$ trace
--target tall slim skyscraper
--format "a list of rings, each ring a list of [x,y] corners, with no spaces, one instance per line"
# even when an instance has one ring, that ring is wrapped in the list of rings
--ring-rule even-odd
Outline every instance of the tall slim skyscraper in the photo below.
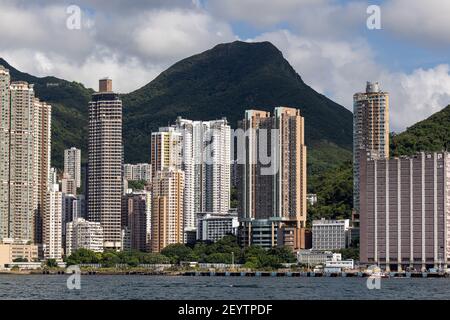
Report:
[[[242,155],[243,159],[239,159],[240,185],[240,193],[241,197],[239,212],[242,225],[240,238],[244,245],[256,244],[266,247],[285,245],[296,249],[304,247],[304,230],[306,222],[306,147],[304,143],[304,120],[298,109],[283,107],[277,107],[272,117],[269,112],[254,110],[247,110],[244,120],[238,125],[245,133],[245,139],[238,139],[238,147],[243,149]],[[270,235],[265,237],[259,237],[262,233]],[[270,163],[265,158],[270,156]],[[268,169],[271,165],[273,169]]]
[[[227,214],[230,206],[230,191],[231,165],[230,161],[231,143],[231,136],[230,127],[225,119],[209,121],[195,121],[179,118],[174,126],[175,130],[181,134],[182,138],[182,169],[185,173],[184,212],[184,225],[185,231],[195,230],[197,224],[196,217],[199,212],[213,212],[217,214]]]
[[[63,237],[63,225],[62,227],[63,219],[63,193],[59,191],[59,186],[54,184],[47,193],[46,200],[43,212],[43,243],[44,259],[54,259],[58,261],[62,261],[62,251],[63,245],[62,241]]]
[[[378,82],[367,82],[366,92],[354,94],[353,130],[353,191],[353,202],[355,213],[359,215],[360,198],[359,193],[359,187],[360,165],[361,157],[365,157],[371,159],[385,159],[389,158],[389,94],[380,90]]]
[[[178,169],[169,168],[162,171],[158,171],[153,178],[152,185],[153,189],[152,198],[151,239],[151,248],[152,252],[159,252],[169,244],[183,243],[183,203],[184,181],[184,172]]]
[[[0,115],[1,113],[0,122],[0,167],[0,238],[9,237],[10,223],[9,219],[10,213],[10,195],[9,188],[10,154],[10,106],[10,76],[9,71],[2,66],[0,66]]]
[[[112,87],[103,85],[101,79],[100,86],[100,92],[93,94],[92,100],[89,104],[89,130],[88,153],[88,216],[90,221],[100,222],[104,233],[104,247],[110,249],[121,250],[121,214],[122,180],[123,149],[122,142],[122,102],[117,93],[112,92]]]
[[[81,187],[81,150],[74,147],[64,150],[64,172],[67,176],[68,179],[74,180],[77,189]]]
[[[41,243],[42,211],[49,184],[51,124],[51,106],[35,98],[33,86],[25,82],[16,82],[10,83],[10,76],[8,70],[0,66],[0,151],[0,238],[11,238]]]

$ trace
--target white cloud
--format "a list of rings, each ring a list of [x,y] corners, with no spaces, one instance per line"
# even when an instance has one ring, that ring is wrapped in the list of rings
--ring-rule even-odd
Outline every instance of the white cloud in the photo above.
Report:
[[[425,45],[430,43],[439,46],[450,46],[450,21],[449,17],[450,9],[450,1],[434,0],[388,0],[382,7],[382,21],[384,29],[395,34],[400,37],[412,40],[417,43]]]
[[[302,77],[304,81],[315,89],[337,102],[352,110],[352,97],[355,92],[364,90],[366,81],[379,81],[382,89],[390,93],[391,106],[390,110],[391,130],[398,132],[438,111],[450,103],[450,65],[441,65],[427,69],[417,69],[410,73],[392,72],[377,63],[372,50],[368,43],[361,39],[356,39],[352,42],[343,41],[321,40],[298,36],[286,30],[261,35],[252,40],[257,41],[268,40],[275,44],[283,53],[285,57]]]
[[[40,7],[26,3],[0,0],[0,30],[9,30],[2,34],[0,53],[10,64],[23,71],[39,76],[53,75],[72,80],[80,81],[88,86],[96,88],[99,74],[127,78],[114,80],[117,90],[123,92],[134,90],[149,82],[160,72],[179,60],[208,49],[218,43],[231,41],[236,38],[228,24],[211,16],[194,2],[185,7],[171,7],[175,3],[167,4],[169,8],[162,8],[162,4],[154,3],[154,8],[143,1],[130,6],[139,11],[123,16],[123,2],[113,1],[109,3],[108,10],[91,12],[82,6],[82,28],[78,30],[70,30],[66,27],[67,5],[53,2]],[[89,2],[91,7],[100,7],[99,1]]]
[[[128,92],[143,86],[176,61],[210,48],[219,43],[231,41],[236,38],[231,27],[233,21],[242,21],[252,24],[261,30],[262,34],[251,40],[256,41],[268,40],[275,44],[302,77],[305,82],[351,110],[353,92],[364,90],[366,80],[379,81],[383,89],[391,93],[391,129],[398,131],[428,116],[450,103],[450,77],[448,64],[414,70],[408,73],[393,72],[377,62],[376,51],[384,48],[372,47],[364,37],[367,1],[301,0],[260,1],[256,0],[193,0],[151,1],[137,0],[131,5],[125,1],[111,0],[106,7],[102,0],[78,0],[83,10],[81,30],[70,31],[66,28],[67,8],[71,1],[50,0],[40,4],[22,0],[0,0],[0,30],[7,30],[2,33],[0,55],[20,70],[39,76],[53,75],[62,78],[81,82],[96,89],[98,78],[109,76],[113,78],[115,87],[119,92]],[[450,44],[450,21],[446,15],[450,10],[450,1],[386,0],[382,7],[382,27],[389,35],[394,34],[401,39],[412,39],[423,44],[430,43],[444,45]],[[280,24],[284,26],[290,30],[280,30]]]
[[[209,15],[202,11],[182,10],[160,10],[149,12],[142,17],[142,21],[135,29],[132,34],[133,41],[137,51],[143,55],[159,61],[163,61],[180,59],[199,52],[208,49],[218,43],[227,42],[236,39],[231,29],[227,24],[215,20]]]

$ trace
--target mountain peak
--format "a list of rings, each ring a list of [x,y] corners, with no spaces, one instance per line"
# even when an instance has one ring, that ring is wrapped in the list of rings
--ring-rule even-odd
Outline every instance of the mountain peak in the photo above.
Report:
[[[318,93],[304,83],[301,78],[277,48],[271,42],[248,42],[236,41],[220,44],[206,51],[184,59],[176,63],[142,88],[123,96],[125,119],[124,128],[140,136],[125,146],[125,154],[137,154],[147,142],[145,137],[160,126],[172,122],[179,116],[197,120],[205,120],[226,117],[233,128],[244,115],[245,110],[255,108],[271,111],[278,106],[290,106],[299,108],[305,119],[305,136],[309,145],[321,142],[330,142],[350,150],[352,141],[352,116],[351,112]],[[128,158],[132,161],[145,161],[141,158]]]

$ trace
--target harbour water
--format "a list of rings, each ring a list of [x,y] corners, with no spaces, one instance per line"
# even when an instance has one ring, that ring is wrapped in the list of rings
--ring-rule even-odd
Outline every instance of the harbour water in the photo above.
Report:
[[[367,278],[350,278],[328,277],[315,278],[301,277],[296,278],[258,277],[195,277],[173,276],[117,275],[81,275],[81,290],[68,290],[67,285],[68,275],[0,275],[0,299],[98,299],[128,300],[133,299],[143,300],[164,299],[183,299],[206,300],[210,299],[249,300],[306,299],[320,300],[339,299],[347,300],[362,299],[366,300],[393,299],[450,299],[450,278],[394,278],[380,279],[380,289],[367,289]]]

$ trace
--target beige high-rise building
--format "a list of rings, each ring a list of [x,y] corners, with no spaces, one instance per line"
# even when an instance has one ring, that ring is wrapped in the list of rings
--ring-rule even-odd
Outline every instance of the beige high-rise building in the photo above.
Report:
[[[184,184],[184,172],[173,168],[169,168],[162,171],[157,171],[155,176],[153,177],[152,204],[151,233],[151,248],[152,252],[159,252],[164,248],[170,244],[183,243],[183,206]]]
[[[174,127],[161,127],[158,132],[152,132],[151,141],[151,156],[152,174],[152,178],[155,176],[157,171],[162,171],[168,168],[174,168],[181,169],[182,161],[182,137],[181,133],[176,131]]]
[[[238,165],[240,177],[240,206],[239,210],[241,225],[240,240],[245,245],[256,244],[265,247],[273,247],[279,245],[286,245],[296,249],[304,247],[304,230],[306,222],[307,207],[306,184],[306,147],[304,143],[304,120],[298,109],[283,107],[277,107],[272,117],[269,112],[254,110],[247,110],[244,120],[240,122],[239,126],[245,133],[245,139],[238,139],[238,158]],[[268,235],[261,238],[261,234]]]
[[[360,162],[362,157],[373,159],[385,159],[389,158],[389,94],[380,90],[378,82],[367,82],[366,92],[354,94],[353,129],[353,203],[355,213],[359,215],[360,198],[359,191]]]
[[[16,82],[10,83],[10,76],[8,70],[0,66],[0,111],[1,115],[0,126],[0,238],[10,238],[41,243],[42,221],[42,210],[49,184],[51,128],[51,106],[35,98],[33,86],[25,82]]]
[[[69,180],[74,180],[76,188],[81,188],[81,150],[74,147],[64,150],[64,172]]]
[[[121,204],[123,183],[122,174],[123,155],[122,134],[122,103],[118,94],[111,91],[109,87],[105,87],[100,82],[100,87],[101,91],[93,94],[92,100],[89,104],[89,130],[88,153],[88,217],[90,221],[100,222],[103,229],[104,247],[115,250],[121,250]]]
[[[54,259],[58,261],[62,261],[63,249],[62,237],[63,209],[63,193],[59,191],[59,186],[54,184],[47,193],[47,194],[43,212],[43,233],[42,231],[44,258],[47,259]]]

